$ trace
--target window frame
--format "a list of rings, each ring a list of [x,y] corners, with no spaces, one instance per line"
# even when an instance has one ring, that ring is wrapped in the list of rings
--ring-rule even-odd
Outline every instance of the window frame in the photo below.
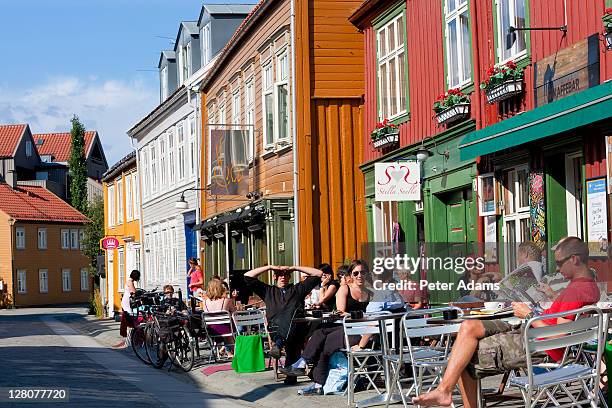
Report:
[[[38,245],[38,249],[40,250],[44,250],[48,249],[48,243],[47,228],[45,227],[39,227],[37,230]]]
[[[123,199],[123,182],[122,178],[120,178],[116,181],[117,195],[117,225],[122,225],[123,223],[123,218],[124,214],[123,207],[124,200]]]
[[[125,188],[126,192],[125,196],[126,208],[126,218],[127,222],[133,221],[133,201],[134,197],[133,186],[133,180],[131,174],[127,174],[125,177]]]
[[[151,192],[155,194],[158,190],[158,184],[157,171],[158,167],[157,160],[156,143],[151,143],[151,145],[149,148],[149,155],[150,153],[149,159],[150,163],[151,183]]]
[[[125,248],[120,246],[117,250],[117,266],[118,288],[118,292],[124,292],[126,275],[125,277]]]
[[[167,152],[166,136],[166,132],[163,132],[158,138],[157,142],[159,146],[159,156],[160,164],[159,162],[160,176],[160,191],[164,191],[167,187],[167,172],[166,174],[167,166],[167,162],[166,158]]]
[[[187,139],[189,159],[189,178],[194,177],[197,173],[197,168],[196,170],[197,162],[197,148],[196,144],[197,132],[197,127],[196,118],[195,114],[191,114],[188,118],[188,137]]]
[[[25,153],[28,158],[32,157],[33,153],[33,145],[32,141],[28,140],[26,140],[25,147]]]
[[[168,66],[167,64],[161,69],[160,76],[161,85],[160,90],[160,98],[162,102],[166,100],[168,96]]]
[[[70,229],[70,248],[71,250],[75,250],[79,249],[80,245],[79,244],[79,229]]]
[[[255,76],[253,75],[246,79],[244,83],[245,107],[245,124],[248,128],[249,134],[248,159],[250,165],[253,161],[254,155],[254,129],[256,116],[255,109]]]
[[[21,250],[27,249],[26,248],[26,234],[25,227],[16,227],[15,230],[15,245],[16,249]],[[19,232],[21,232],[21,238]]]
[[[442,16],[444,39],[444,60],[446,84],[447,89],[455,89],[453,88],[465,89],[473,85],[473,75],[474,68],[472,50],[471,22],[470,1],[466,0],[461,6],[457,6],[453,11],[448,11],[448,4],[449,0],[444,0],[443,5]],[[464,59],[463,61],[465,51],[464,47],[464,43],[460,41],[459,37],[462,33],[460,22],[460,16],[467,12],[469,34],[467,44],[470,61],[469,60],[470,71],[469,78],[463,79],[460,74],[459,83],[455,84],[451,84],[451,74],[450,59],[449,55],[451,48],[449,30],[449,22],[455,20],[457,33],[457,47],[458,67],[463,71]],[[461,0],[453,0],[457,2]]]
[[[375,38],[376,68],[376,85],[377,117],[380,121],[387,119],[396,124],[408,120],[410,116],[409,68],[408,60],[407,33],[406,6],[404,1],[396,6],[390,9],[377,19],[373,23]],[[407,88],[404,90],[406,103],[405,110],[399,111],[395,114],[384,117],[382,110],[381,75],[381,59],[379,41],[379,32],[395,23],[401,16],[404,22],[403,27],[403,36],[404,40],[403,55],[403,63],[405,68],[404,77],[404,82]],[[395,58],[397,62],[397,56],[401,53],[399,46],[392,53],[388,53],[383,59],[383,63]],[[401,85],[398,74],[397,89],[397,105],[400,106],[401,96]],[[389,38],[386,34],[385,39]]]
[[[61,243],[61,248],[64,250],[70,250],[70,229],[61,229],[60,233]]]
[[[63,293],[67,293],[72,291],[71,278],[71,269],[69,268],[62,268],[62,272],[61,276],[62,282],[62,291]],[[65,279],[67,275],[68,279]]]
[[[493,10],[494,29],[495,59],[498,65],[504,64],[512,59],[518,66],[523,68],[529,65],[531,59],[530,46],[530,31],[521,31],[525,37],[525,50],[522,51],[516,54],[512,54],[509,58],[503,59],[502,56],[502,45],[505,40],[505,33],[501,32],[502,25],[501,22],[501,1],[512,1],[515,5],[518,0],[492,0],[493,6]],[[525,16],[525,26],[530,27],[530,17],[529,0],[524,0]],[[516,9],[516,6],[513,11]]]
[[[273,85],[274,99],[273,97],[274,111],[274,142],[289,144],[291,139],[290,103],[289,70],[289,56],[288,49],[286,46],[276,53],[275,69]],[[285,87],[287,96],[285,109],[286,109],[287,122],[286,127],[286,137],[281,137],[280,98],[280,91],[278,90],[282,87]],[[285,69],[286,74],[283,78],[283,59],[287,60]]]
[[[274,84],[274,72],[271,58],[262,63],[261,67],[262,85],[261,89],[262,91],[262,122],[263,134],[264,150],[269,151],[274,149],[275,136],[274,134],[276,126],[276,116],[274,113],[275,109]],[[268,109],[266,103],[266,97],[272,95],[272,114],[271,139],[269,135],[270,131],[267,126]],[[268,79],[267,77],[269,71],[270,76]]]
[[[80,271],[80,290],[81,292],[85,292],[89,291],[89,274],[87,268],[81,268]]]
[[[144,199],[148,198],[149,192],[149,173],[148,164],[149,166],[147,155],[147,149],[141,149],[140,152],[141,156],[140,160],[139,167],[143,169],[142,178],[144,186],[143,193],[143,197]]]
[[[108,204],[108,223],[109,227],[113,227],[115,225],[116,213],[115,209],[116,205],[115,194],[115,188],[114,184],[109,184],[107,188]]]
[[[206,66],[210,61],[210,23],[208,23],[202,27],[200,31],[201,33],[201,38],[202,66]]]
[[[134,199],[133,220],[140,220],[140,182],[138,170],[132,173],[132,179],[133,177],[132,183],[134,190]]]
[[[186,142],[184,121],[182,120],[176,124],[177,134],[177,180],[180,182],[184,181],[186,177],[185,156],[185,148]]]
[[[48,292],[48,269],[38,269],[39,275],[39,293],[42,294],[47,294]],[[44,288],[43,290],[43,282],[45,283]],[[44,280],[43,278],[44,275]]]
[[[27,294],[27,273],[26,269],[18,269],[16,270],[17,276],[17,293],[20,294]]]

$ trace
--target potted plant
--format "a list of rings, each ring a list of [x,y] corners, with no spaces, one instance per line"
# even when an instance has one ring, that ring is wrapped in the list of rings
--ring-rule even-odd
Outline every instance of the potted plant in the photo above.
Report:
[[[607,50],[612,50],[612,7],[605,9],[604,14],[602,17],[602,22],[604,26],[604,30],[603,34]]]
[[[457,88],[450,89],[445,93],[439,95],[433,105],[433,109],[437,120],[439,124],[446,124],[458,121],[469,116],[470,108],[470,99],[468,95],[466,95]]]
[[[399,141],[399,130],[398,126],[392,123],[386,118],[381,122],[377,122],[376,127],[371,134],[371,139],[374,147],[378,149],[386,147],[397,144]]]
[[[484,90],[486,94],[488,103],[492,104],[498,101],[503,100],[520,93],[523,91],[523,84],[524,72],[523,68],[519,68],[515,62],[511,60],[500,66],[493,66],[487,71],[488,79],[481,83],[480,88]]]

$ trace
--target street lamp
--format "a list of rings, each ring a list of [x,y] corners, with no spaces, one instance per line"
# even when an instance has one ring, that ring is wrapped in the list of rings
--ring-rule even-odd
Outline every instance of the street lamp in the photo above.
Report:
[[[189,208],[188,202],[185,200],[184,193],[182,193],[178,201],[175,202],[175,208],[179,209],[184,210]]]
[[[422,163],[426,161],[430,156],[430,154],[429,150],[428,150],[423,147],[416,151],[416,158],[417,162]]]

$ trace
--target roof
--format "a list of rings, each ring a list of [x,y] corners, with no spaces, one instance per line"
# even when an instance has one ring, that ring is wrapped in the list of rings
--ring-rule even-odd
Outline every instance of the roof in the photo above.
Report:
[[[102,181],[105,182],[113,179],[124,170],[136,166],[136,158],[135,151],[132,151],[121,159],[116,163],[107,171],[103,174]]]
[[[256,3],[245,3],[243,4],[206,4],[202,6],[210,15],[221,14],[248,14]]]
[[[158,68],[162,67],[161,66],[162,61],[164,58],[169,61],[172,60],[176,60],[176,55],[175,51],[169,50],[164,50],[162,51],[161,51],[159,60],[158,64]]]
[[[183,29],[185,29],[188,35],[198,35],[199,33],[198,26],[196,21],[182,21],[179,26],[179,29],[177,33],[176,39],[174,43],[174,47],[175,53],[178,48],[179,44],[179,42]]]
[[[89,219],[47,189],[39,186],[31,186],[19,185],[16,189],[12,189],[7,183],[0,183],[0,196],[3,198],[0,201],[0,210],[14,219],[22,221],[59,222],[64,223],[86,223]]]
[[[16,150],[21,139],[28,125],[26,124],[14,124],[12,125],[0,125],[0,158],[9,157],[14,157]]]
[[[50,155],[54,156],[54,161],[59,162],[68,162],[70,156],[71,144],[71,133],[67,132],[65,133],[57,133],[35,134],[33,135],[34,143],[38,151],[39,155]],[[97,131],[85,131],[85,154],[88,155]],[[38,141],[42,139],[42,144]]]
[[[277,0],[262,0],[254,6],[238,27],[224,48],[219,52],[218,57],[215,63],[211,68],[207,75],[203,80],[200,86],[200,91],[204,91],[212,81],[214,77],[224,65],[232,50],[242,43],[241,39],[245,36],[247,32],[251,27],[261,16],[265,16],[264,12],[273,4],[277,2]]]

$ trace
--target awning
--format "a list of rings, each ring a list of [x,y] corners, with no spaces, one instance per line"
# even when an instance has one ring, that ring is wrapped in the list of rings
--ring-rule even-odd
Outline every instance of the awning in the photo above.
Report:
[[[208,219],[202,223],[197,225],[192,229],[197,230],[205,230],[214,226],[222,225],[228,223],[246,219],[248,217],[252,214],[254,209],[254,204],[249,206],[232,211],[221,214],[213,218]]]
[[[589,89],[505,120],[480,130],[469,133],[461,142],[459,146],[461,160],[466,160],[530,142],[567,131],[612,117],[612,82],[608,82]]]

